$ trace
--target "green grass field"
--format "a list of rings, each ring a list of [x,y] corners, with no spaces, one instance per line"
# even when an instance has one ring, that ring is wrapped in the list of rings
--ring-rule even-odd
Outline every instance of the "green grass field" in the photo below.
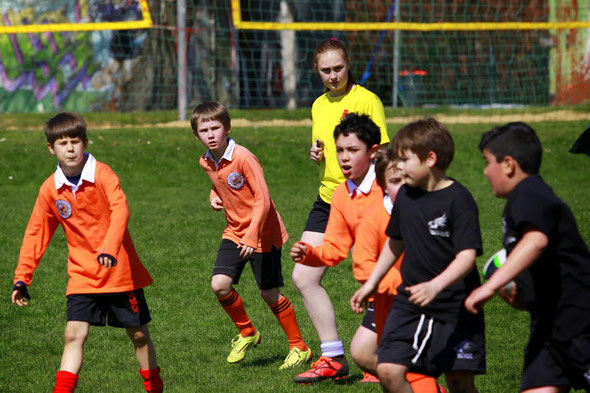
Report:
[[[225,222],[223,213],[213,212],[208,203],[210,182],[197,163],[204,149],[187,129],[143,128],[89,131],[89,151],[99,160],[108,163],[119,176],[131,209],[130,230],[140,256],[154,279],[146,294],[153,318],[150,326],[167,392],[219,392],[380,391],[378,386],[360,386],[360,370],[353,365],[349,380],[341,385],[328,381],[313,386],[301,387],[292,383],[292,377],[303,369],[279,372],[278,368],[288,350],[286,339],[275,318],[258,294],[252,274],[246,270],[237,288],[255,325],[262,331],[262,343],[239,365],[230,365],[225,362],[231,340],[237,332],[210,291],[210,274]],[[56,161],[47,150],[42,131],[0,131],[0,269],[5,296],[0,305],[0,392],[50,392],[60,362],[65,322],[66,248],[63,230],[58,230],[36,273],[31,288],[32,301],[28,308],[20,309],[10,303],[12,280],[24,231],[40,185],[55,169]],[[294,304],[305,340],[319,353],[318,338],[290,278],[293,264],[288,255],[289,247],[301,234],[311,205],[317,194],[317,167],[308,159],[309,128],[253,128],[234,128],[232,136],[258,156],[264,170],[271,194],[291,236],[283,251],[284,293]],[[541,174],[573,210],[585,240],[590,243],[590,211],[588,207],[590,184],[590,158],[566,152],[586,126],[585,122],[546,123],[534,123],[545,149]],[[528,335],[528,315],[511,309],[498,298],[486,305],[488,372],[475,380],[481,392],[518,392],[523,351]],[[112,328],[92,328],[88,340],[77,392],[107,392],[126,393],[143,391],[132,347],[124,331]],[[501,245],[500,218],[504,201],[494,199],[482,171],[484,162],[477,149],[480,133],[489,129],[491,125],[452,125],[451,130],[456,142],[456,157],[448,173],[469,187],[478,203],[484,243],[484,255],[477,260],[479,268]],[[347,347],[362,318],[349,310],[348,300],[358,286],[352,278],[350,260],[329,270],[324,282],[337,313],[340,336]],[[390,123],[389,130],[392,136],[400,125]]]

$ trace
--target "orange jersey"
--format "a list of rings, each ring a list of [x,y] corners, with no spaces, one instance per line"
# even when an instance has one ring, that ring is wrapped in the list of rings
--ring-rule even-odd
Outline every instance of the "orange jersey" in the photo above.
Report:
[[[352,253],[353,265],[353,273],[356,279],[361,283],[366,282],[375,266],[382,249],[389,237],[384,233],[390,219],[391,200],[386,196],[382,203],[372,207],[367,211],[365,217],[359,226],[355,245]],[[374,318],[379,341],[380,340],[385,322],[394,298],[397,293],[397,287],[401,284],[402,280],[400,270],[403,255],[396,262],[383,278],[373,298],[374,308]]]
[[[110,293],[130,291],[147,286],[153,281],[139,259],[127,228],[129,213],[126,197],[120,187],[119,180],[109,166],[95,160],[92,155],[87,154],[88,158],[77,186],[70,185],[60,168],[45,181],[41,187],[25,233],[13,282],[21,281],[30,286],[34,270],[38,265],[57,227],[61,224],[64,229],[68,246],[68,282],[66,294]],[[101,254],[109,254],[117,260],[117,266],[108,269],[98,263],[97,258]]]
[[[217,164],[208,150],[201,158],[199,163],[207,173],[213,184],[211,198],[216,196],[222,199],[227,223],[222,237],[231,241],[255,248],[257,252],[269,252],[273,246],[279,248],[289,239],[282,220],[271,199],[261,166],[257,158],[247,149],[229,138],[229,142],[224,155]]]
[[[333,193],[330,213],[322,245],[314,247],[307,245],[307,250],[303,258],[299,263],[310,266],[335,266],[347,257],[350,250],[355,242],[359,226],[368,208],[377,204],[382,204],[383,196],[382,190],[375,180],[374,169],[373,165],[358,189],[350,191],[353,184],[350,180],[340,184]]]

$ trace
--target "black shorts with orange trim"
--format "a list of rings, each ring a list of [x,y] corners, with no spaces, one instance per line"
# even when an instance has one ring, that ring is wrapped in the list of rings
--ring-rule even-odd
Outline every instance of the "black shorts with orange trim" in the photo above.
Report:
[[[114,327],[127,328],[138,327],[148,323],[151,319],[149,309],[144,294],[143,289],[138,289],[133,291],[114,293],[80,294],[72,294],[67,296],[67,321],[78,321],[87,322],[94,326],[104,326],[108,325]]]

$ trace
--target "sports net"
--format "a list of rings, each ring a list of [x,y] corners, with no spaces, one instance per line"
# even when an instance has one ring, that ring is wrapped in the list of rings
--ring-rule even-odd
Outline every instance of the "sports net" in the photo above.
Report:
[[[349,45],[353,59],[352,70],[356,80],[379,95],[385,105],[407,108],[454,106],[461,108],[544,108],[584,104],[590,99],[590,44],[588,40],[589,1],[563,0],[419,0],[246,0],[236,1],[188,0],[184,16],[186,27],[186,88],[190,106],[207,99],[216,99],[233,108],[279,108],[308,107],[324,88],[312,69],[312,52],[318,42],[327,37],[336,37]],[[178,26],[176,2],[161,0],[147,0],[153,27],[97,26],[103,22],[145,23],[144,0],[28,0],[14,1],[0,0],[0,111],[151,111],[175,109],[177,104],[177,74]],[[63,31],[36,32],[31,25],[58,24],[95,25],[91,31]],[[30,26],[27,32],[6,33],[2,27]]]

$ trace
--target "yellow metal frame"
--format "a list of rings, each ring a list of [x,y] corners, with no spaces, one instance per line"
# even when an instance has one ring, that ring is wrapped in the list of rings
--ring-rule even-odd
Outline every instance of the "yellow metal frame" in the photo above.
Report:
[[[478,31],[501,30],[553,30],[590,28],[590,21],[556,22],[447,22],[425,23],[395,22],[370,22],[366,23],[332,22],[296,22],[292,23],[270,22],[242,21],[240,0],[231,0],[233,24],[237,30],[296,30],[319,31],[324,30],[347,31],[364,31],[371,30],[375,31],[390,30],[421,31]]]
[[[10,26],[0,25],[0,34],[36,33],[67,31],[85,31],[108,30],[144,29],[151,28],[153,24],[147,1],[148,0],[139,0],[139,3],[142,15],[142,20],[138,21],[110,22],[84,23],[63,23],[41,24]]]

